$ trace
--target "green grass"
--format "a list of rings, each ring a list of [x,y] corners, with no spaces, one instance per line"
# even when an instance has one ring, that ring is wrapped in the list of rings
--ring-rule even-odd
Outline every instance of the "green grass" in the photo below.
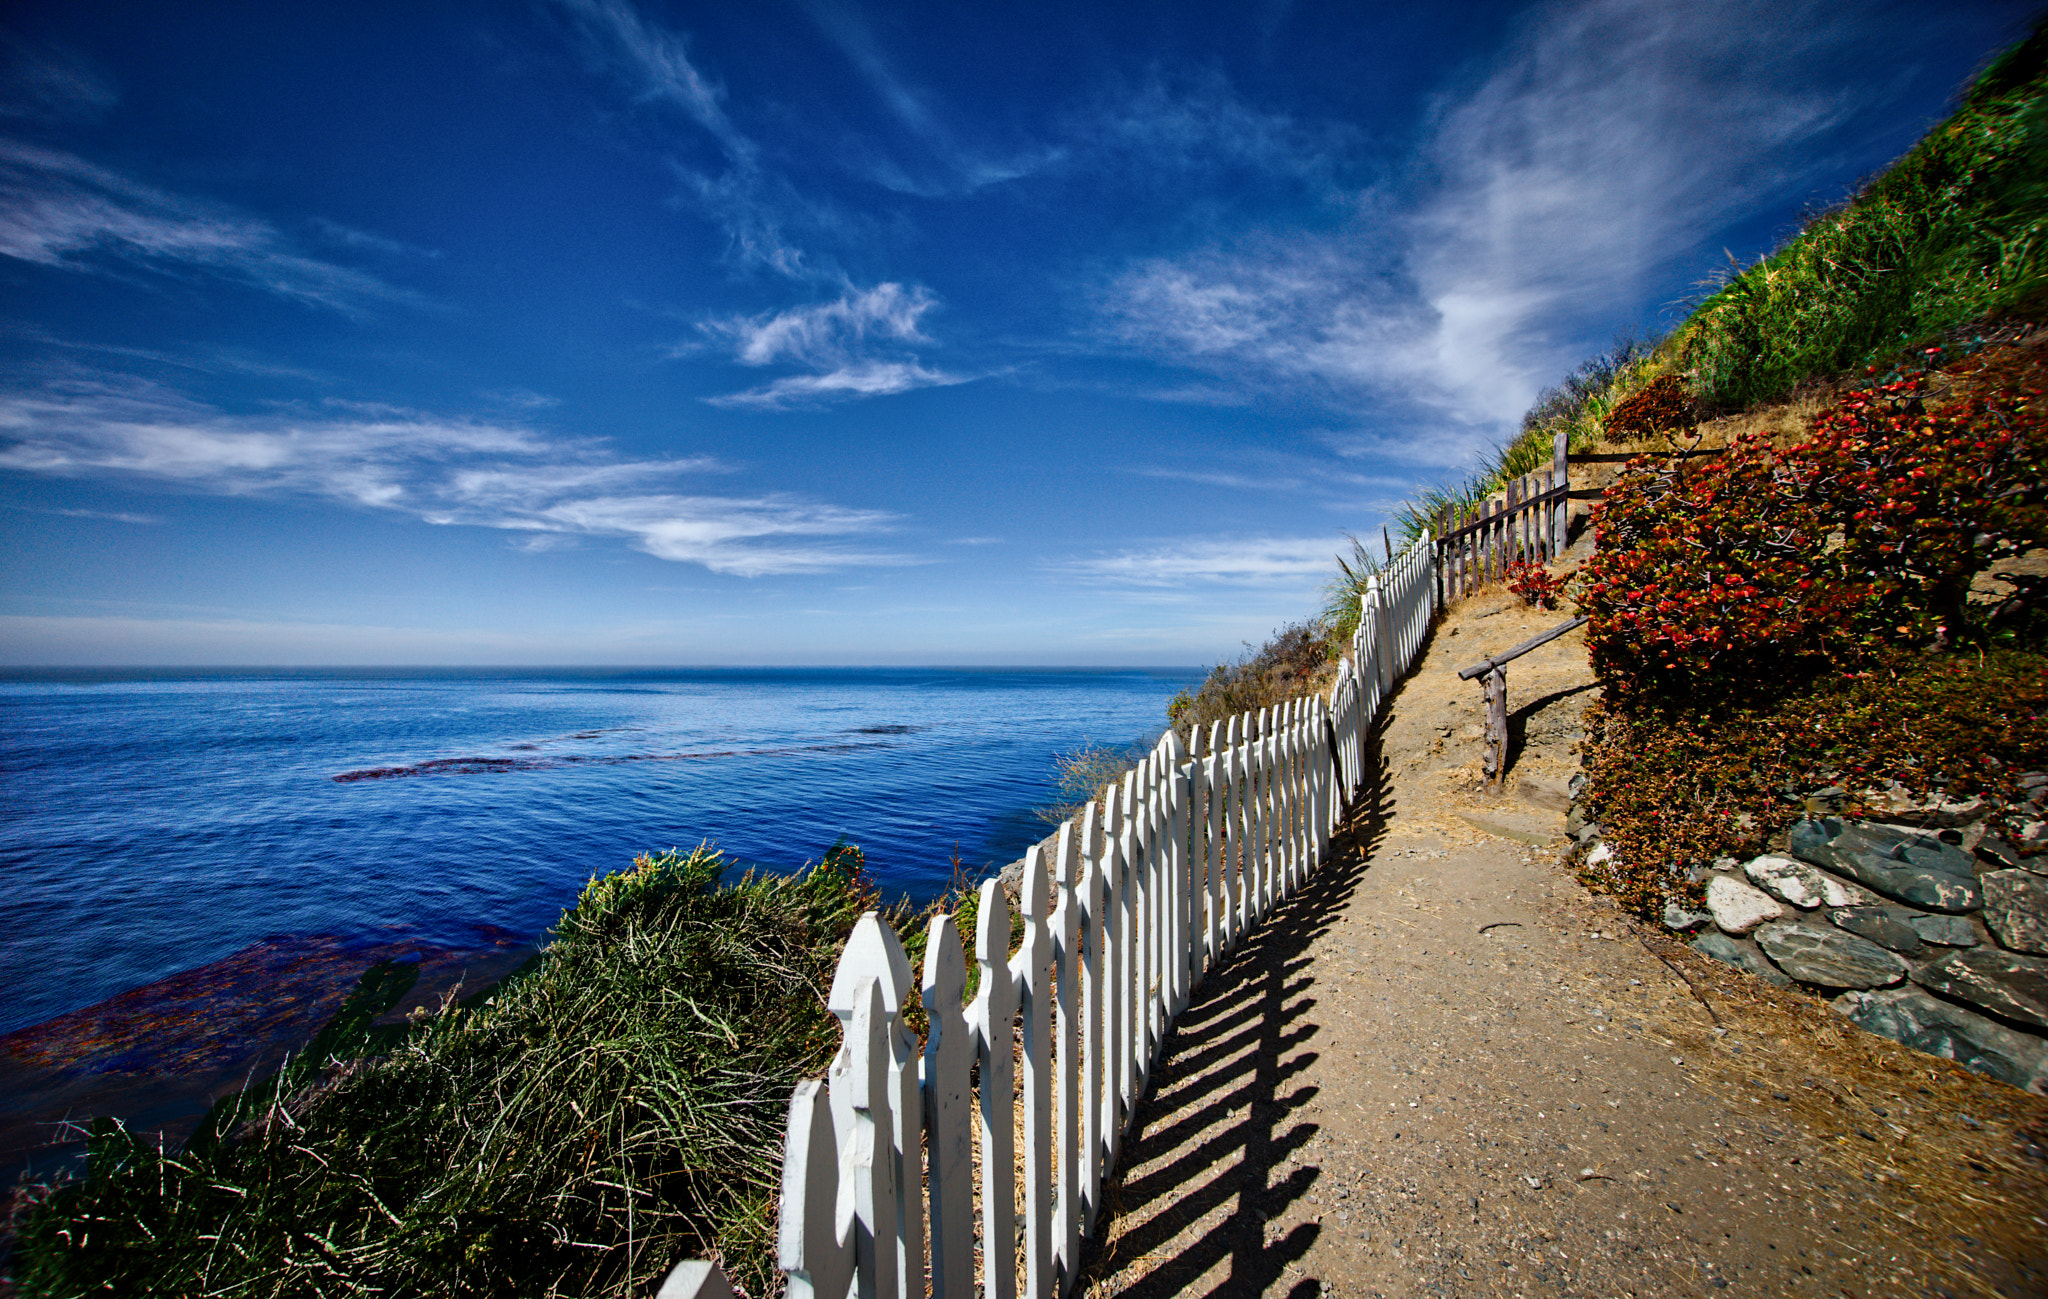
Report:
[[[1679,332],[1679,355],[1698,399],[1730,411],[1779,397],[1803,381],[1861,369],[1989,315],[2038,302],[2048,270],[2048,72],[2048,18],[2030,38],[2005,53],[1974,82],[1957,111],[1845,204],[1818,217],[1784,247],[1739,274],[1701,303]]]
[[[823,1073],[840,1035],[823,999],[845,933],[874,899],[854,850],[793,877],[748,877],[721,887],[719,853],[706,848],[641,858],[631,870],[591,881],[532,967],[472,1006],[449,1006],[415,1025],[373,1030],[370,1021],[405,989],[401,970],[376,967],[316,1046],[270,1082],[221,1103],[184,1150],[161,1150],[106,1120],[93,1127],[85,1177],[44,1191],[21,1225],[13,1275],[23,1294],[590,1296],[650,1294],[679,1259],[714,1254],[753,1296],[772,1290],[772,1215],[787,1098],[796,1079]]]

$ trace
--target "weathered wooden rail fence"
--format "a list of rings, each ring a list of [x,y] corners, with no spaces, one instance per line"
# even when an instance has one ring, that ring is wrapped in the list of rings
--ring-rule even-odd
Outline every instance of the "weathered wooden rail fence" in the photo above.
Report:
[[[1376,773],[1368,770],[1370,727],[1421,649],[1438,602],[1437,547],[1423,539],[1390,563],[1368,586],[1351,653],[1328,700],[1314,695],[1219,722],[1185,742],[1174,730],[1098,804],[1091,803],[1027,857],[1019,897],[1023,939],[1013,955],[1011,903],[994,879],[981,885],[975,934],[960,935],[950,915],[931,920],[924,967],[915,981],[902,945],[875,912],[861,918],[843,953],[827,1000],[845,1035],[826,1080],[799,1083],[788,1108],[776,1262],[796,1299],[1016,1299],[1020,1270],[1024,1299],[1058,1299],[1072,1288],[1124,1136],[1168,1032],[1207,972],[1324,860],[1350,801]],[[661,1290],[662,1299],[717,1299],[730,1289],[717,1265],[695,1260],[678,1265]],[[922,1048],[902,1017],[912,997],[922,1002],[929,1025]],[[980,976],[972,1001],[963,1005],[968,940]]]
[[[1489,500],[1468,508],[1444,507],[1432,523],[1438,552],[1439,600],[1454,599],[1502,579],[1508,566],[1519,560],[1552,562],[1565,551],[1567,540],[1568,464],[1565,432],[1560,431],[1555,438],[1552,467],[1509,481],[1502,500]]]

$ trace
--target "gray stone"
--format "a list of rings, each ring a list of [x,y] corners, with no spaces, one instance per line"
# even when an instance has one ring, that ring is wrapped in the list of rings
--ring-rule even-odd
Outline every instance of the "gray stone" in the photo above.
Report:
[[[1834,999],[1833,1006],[1858,1026],[1927,1053],[1952,1060],[2001,1081],[2039,1093],[2048,1087],[2048,1043],[1936,998],[1916,988],[1904,987],[1879,991],[1849,991]]]
[[[1792,981],[1755,950],[1731,939],[1718,932],[1708,932],[1693,940],[1690,946],[1704,955],[1756,975],[1781,986],[1789,986]]]
[[[1847,882],[1824,872],[1817,872],[1821,882],[1821,893],[1823,905],[1831,907],[1877,905],[1880,900],[1877,895],[1859,886]]]
[[[1905,908],[1890,906],[1862,906],[1837,909],[1828,914],[1832,924],[1898,953],[1915,954],[1922,950],[1923,940],[1911,923],[1917,914]]]
[[[1898,827],[1866,822],[1846,823],[1835,817],[1795,822],[1788,836],[1789,852],[1803,860],[1835,870],[1891,898],[1928,910],[1957,913],[1976,910],[1981,898],[1970,854],[1933,836]]]
[[[1916,914],[1908,921],[1922,941],[1929,944],[1956,947],[1970,947],[1979,945],[1980,938],[1975,928],[1965,916]]]
[[[1666,928],[1680,933],[1696,929],[1713,919],[1709,913],[1691,910],[1668,900],[1663,911],[1663,922]]]
[[[1831,988],[1868,988],[1896,984],[1906,978],[1907,965],[1900,957],[1871,942],[1843,930],[1802,922],[1766,924],[1757,931],[1755,940],[1769,958],[1794,979]]]
[[[1745,935],[1767,921],[1778,919],[1784,914],[1783,908],[1763,892],[1731,876],[1717,875],[1709,879],[1706,891],[1706,905],[1717,926],[1727,934]]]
[[[1985,899],[1984,919],[1993,933],[2003,945],[2016,951],[2048,955],[2048,879],[2022,870],[2001,870],[1982,876]]]
[[[1804,909],[1811,909],[1820,905],[1824,888],[1822,875],[1813,866],[1790,857],[1772,854],[1760,856],[1745,864],[1742,870],[1753,883],[1780,899]]]
[[[1938,790],[1924,798],[1915,795],[1902,784],[1894,781],[1885,791],[1865,790],[1865,801],[1876,809],[1879,819],[1932,828],[1953,828],[1971,824],[1994,811],[1992,803],[1978,795],[1963,799],[1950,799]]]
[[[2048,850],[2048,821],[2035,819],[2023,822],[2019,830],[2012,838],[2014,844],[2022,854],[2033,854]]]
[[[1979,1006],[2001,1017],[2048,1028],[2048,960],[2006,951],[1995,947],[1983,946],[1956,951],[1913,971],[1914,981],[1936,992]]]
[[[2027,863],[2016,849],[1998,834],[1986,833],[1976,846],[1976,853],[1981,862],[1989,865],[1992,869],[2011,868],[2023,868]],[[2048,860],[2042,860],[2042,868],[2048,870]]]

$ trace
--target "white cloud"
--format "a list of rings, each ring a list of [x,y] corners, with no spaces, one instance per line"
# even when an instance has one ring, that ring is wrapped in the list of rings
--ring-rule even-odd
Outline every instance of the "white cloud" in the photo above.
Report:
[[[780,494],[698,495],[663,490],[680,477],[726,470],[711,457],[637,461],[619,457],[600,442],[557,438],[521,425],[440,416],[380,406],[339,404],[260,415],[234,415],[141,381],[85,377],[38,391],[0,393],[0,468],[49,476],[146,479],[214,495],[301,495],[408,514],[434,524],[490,527],[520,533],[528,549],[547,546],[540,538],[613,537],[662,559],[745,577],[910,561],[900,556],[848,546],[843,539],[888,531],[893,516]]]
[[[773,313],[708,322],[703,327],[707,332],[734,340],[736,359],[746,365],[760,365],[784,359],[812,365],[834,364],[843,360],[872,337],[911,343],[931,342],[918,328],[919,319],[937,303],[935,297],[923,285],[907,288],[891,281],[863,291],[848,291],[835,301],[793,308]]]
[[[891,395],[920,388],[951,385],[969,381],[967,377],[931,370],[910,362],[873,362],[848,365],[821,374],[788,376],[756,388],[705,399],[710,404],[723,407],[777,410],[816,405],[836,400]]]
[[[851,550],[837,544],[785,544],[783,538],[834,538],[886,529],[892,517],[880,511],[850,509],[777,496],[750,498],[663,495],[581,498],[560,502],[534,513],[535,525],[555,525],[573,533],[626,536],[643,551],[665,560],[700,564],[710,570],[745,577],[821,571],[844,567],[908,563],[902,556]]]
[[[1073,561],[1063,566],[1066,571],[1085,578],[1144,587],[1180,587],[1204,583],[1256,585],[1298,584],[1327,577],[1341,548],[1335,539],[1262,537],[1227,539],[1196,538]]]
[[[1511,428],[1543,382],[1571,365],[1616,302],[1630,301],[1671,260],[1695,253],[1707,235],[1768,199],[1798,192],[1822,141],[1863,106],[1845,90],[1816,82],[1810,70],[1886,36],[1851,13],[1811,0],[1732,0],[1678,7],[1649,0],[1587,0],[1537,9],[1489,66],[1441,97],[1415,160],[1402,176],[1343,195],[1352,215],[1338,222],[1242,224],[1181,254],[1134,261],[1106,278],[1097,306],[1104,338],[1172,363],[1207,370],[1257,392],[1321,392],[1334,405],[1375,398],[1411,415],[1429,413],[1459,460]],[[1312,135],[1266,125],[1247,109],[1235,114],[1239,153],[1266,168],[1313,179]],[[1185,150],[1223,150],[1162,98],[1150,116],[1135,115],[1128,131],[1150,130]]]
[[[153,188],[66,153],[0,139],[0,256],[71,270],[99,270],[106,258],[160,270],[196,269],[240,280],[277,295],[357,315],[367,302],[411,297],[371,275],[301,254],[268,222]]]
[[[813,373],[786,376],[750,389],[707,399],[711,404],[731,408],[784,409],[853,398],[884,396],[915,389],[963,383],[967,377],[928,368],[905,350],[907,345],[932,342],[919,328],[920,319],[936,305],[936,298],[925,287],[886,282],[865,290],[848,289],[836,300],[757,315],[708,321],[699,326],[705,335],[729,341],[737,362],[751,367],[783,362],[804,366]]]

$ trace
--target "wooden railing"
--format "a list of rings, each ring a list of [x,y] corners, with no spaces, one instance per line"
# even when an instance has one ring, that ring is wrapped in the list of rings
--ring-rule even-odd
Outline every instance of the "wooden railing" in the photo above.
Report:
[[[981,884],[974,935],[959,934],[951,915],[933,917],[917,982],[901,944],[876,912],[863,917],[848,940],[827,999],[844,1039],[826,1080],[799,1083],[789,1104],[776,1257],[793,1299],[1017,1299],[1020,1273],[1024,1299],[1057,1299],[1071,1291],[1129,1123],[1171,1027],[1208,971],[1325,860],[1346,809],[1369,778],[1370,728],[1423,646],[1436,606],[1436,547],[1420,542],[1370,581],[1349,656],[1331,693],[1239,715],[1184,739],[1171,729],[1138,767],[1027,855],[1019,892],[1023,940],[1013,955],[1011,902],[995,879]],[[717,1265],[695,1260],[678,1265],[661,1290],[662,1299],[723,1299],[730,1287]],[[929,1026],[922,1046],[901,1017],[913,996],[923,1004]],[[963,1005],[968,943],[980,975],[973,1001]]]
[[[1484,768],[1489,786],[1498,788],[1505,774],[1508,743],[1506,664],[1519,657],[1585,624],[1589,619],[1580,615],[1458,673],[1462,681],[1484,676],[1485,749]]]
[[[1521,559],[1553,563],[1566,549],[1568,474],[1566,432],[1560,431],[1555,437],[1553,466],[1509,481],[1501,500],[1491,499],[1464,510],[1446,506],[1431,523],[1437,553],[1440,600],[1456,599],[1503,578],[1507,566]]]

